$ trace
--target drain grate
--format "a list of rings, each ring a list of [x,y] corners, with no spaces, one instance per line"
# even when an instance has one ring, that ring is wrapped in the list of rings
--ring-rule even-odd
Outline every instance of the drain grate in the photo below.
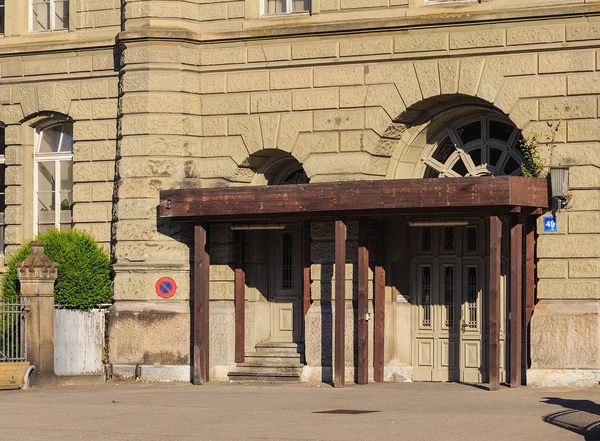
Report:
[[[336,414],[355,415],[373,413],[379,412],[381,411],[373,410],[364,410],[342,409],[333,409],[335,410],[319,411],[314,412],[312,413],[319,414]]]

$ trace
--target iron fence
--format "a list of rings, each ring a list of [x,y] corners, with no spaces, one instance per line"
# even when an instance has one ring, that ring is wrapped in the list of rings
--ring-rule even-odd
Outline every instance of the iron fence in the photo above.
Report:
[[[26,328],[25,324],[26,316],[26,307],[19,303],[4,303],[0,302],[0,362],[5,362],[26,361]]]

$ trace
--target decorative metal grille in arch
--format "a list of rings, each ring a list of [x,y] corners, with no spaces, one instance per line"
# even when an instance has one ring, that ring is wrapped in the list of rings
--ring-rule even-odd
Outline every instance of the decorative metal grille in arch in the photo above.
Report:
[[[488,114],[481,114],[464,118],[448,126],[433,139],[421,160],[424,166],[423,178],[498,175],[520,175],[523,159],[520,149],[520,131],[509,121],[498,115]]]

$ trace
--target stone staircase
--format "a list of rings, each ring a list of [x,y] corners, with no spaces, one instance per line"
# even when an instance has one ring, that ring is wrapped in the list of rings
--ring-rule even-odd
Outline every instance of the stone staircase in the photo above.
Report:
[[[249,381],[264,382],[299,382],[304,364],[304,345],[296,343],[287,343],[265,341],[255,345],[256,352],[245,353],[245,362],[237,364],[235,370],[228,373],[230,381],[241,381],[245,382]]]

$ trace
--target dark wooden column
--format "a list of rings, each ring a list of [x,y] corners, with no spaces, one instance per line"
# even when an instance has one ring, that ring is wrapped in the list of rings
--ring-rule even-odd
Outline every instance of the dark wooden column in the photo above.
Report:
[[[245,281],[246,277],[244,264],[245,256],[245,235],[244,231],[235,231],[235,296],[234,300],[235,306],[235,363],[243,363],[245,360]]]
[[[193,309],[193,384],[202,384],[209,379],[209,276],[210,259],[208,249],[207,231],[204,225],[199,224],[195,225],[194,252],[194,272]]]
[[[346,225],[344,221],[340,220],[335,222],[335,326],[335,341],[334,387],[345,387],[345,290],[346,236]]]
[[[311,247],[311,221],[304,221],[302,227],[302,236],[301,234],[302,248],[303,274],[303,283],[302,287],[303,291],[303,317],[306,317],[311,304],[311,259],[310,255]]]
[[[535,285],[535,217],[528,216],[525,226],[525,272],[524,276],[525,282],[525,321],[525,340],[526,354],[525,367],[529,366],[530,356],[530,346],[529,342],[530,330],[529,328],[534,308]]]
[[[515,219],[511,226],[510,265],[510,306],[510,383],[511,388],[519,387],[521,384],[521,366],[522,322],[522,270],[523,266],[522,245],[523,230],[522,224]]]
[[[358,330],[357,334],[358,340],[357,348],[358,352],[357,379],[357,384],[368,384],[368,322],[366,317],[369,312],[368,303],[368,279],[369,261],[368,238],[369,227],[367,219],[361,219],[359,225],[358,268],[358,300],[357,304],[358,326]]]
[[[384,382],[384,348],[385,338],[384,334],[385,324],[385,270],[384,266],[385,246],[385,222],[380,220],[377,223],[376,249],[377,251],[374,273],[374,351],[373,357],[374,359],[374,381],[379,382]]]
[[[500,353],[500,329],[501,313],[500,290],[501,253],[502,221],[496,216],[490,216],[490,269],[489,274],[490,278],[489,297],[489,339],[488,366],[490,390],[495,391],[499,389]]]

